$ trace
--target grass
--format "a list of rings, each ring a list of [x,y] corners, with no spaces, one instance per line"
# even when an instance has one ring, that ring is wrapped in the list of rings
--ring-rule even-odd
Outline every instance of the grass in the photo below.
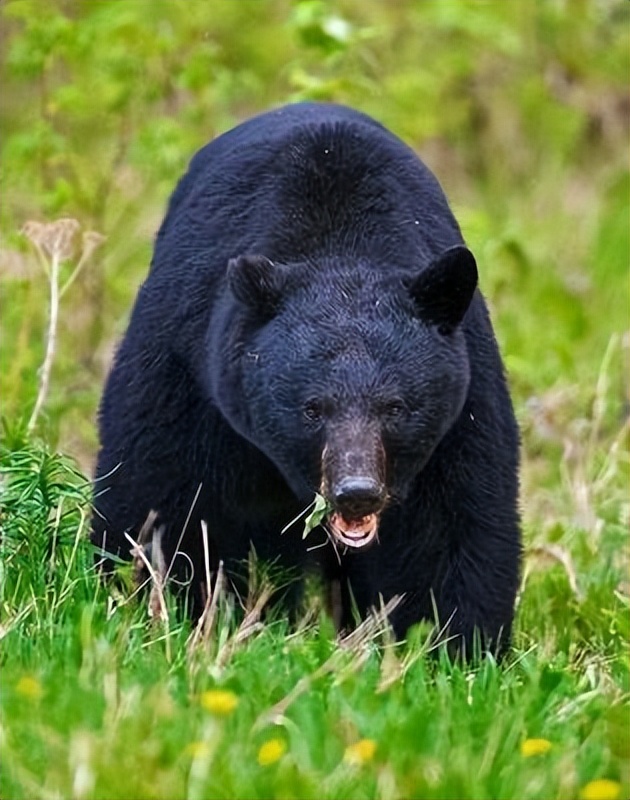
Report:
[[[230,658],[220,657],[235,636],[227,611],[208,647],[186,651],[187,628],[175,625],[170,632],[172,657],[168,659],[162,628],[148,626],[141,609],[123,608],[108,620],[103,597],[85,604],[84,592],[99,594],[89,576],[79,590],[81,603],[69,593],[53,615],[42,609],[15,623],[5,637],[3,716],[12,723],[3,729],[2,797],[218,797],[280,797],[575,798],[586,784],[603,776],[627,785],[627,706],[624,699],[626,667],[616,653],[624,640],[622,603],[608,609],[606,632],[598,632],[595,617],[596,593],[549,616],[544,645],[517,649],[506,666],[498,667],[489,660],[468,670],[422,656],[423,631],[406,646],[378,646],[371,637],[348,651],[336,645],[326,622],[291,635],[282,620],[267,625],[238,646],[228,648]],[[561,574],[542,576],[521,609],[520,621],[538,616],[544,597],[563,593]],[[553,649],[565,628],[590,627],[590,638],[563,655]],[[276,739],[283,754],[273,763],[260,765],[261,747]],[[274,710],[306,676],[308,685],[281,714]],[[527,756],[527,740],[549,741],[549,751]],[[376,743],[373,757],[370,748],[348,749],[365,739]]]
[[[12,653],[4,665],[3,714],[12,724],[3,731],[3,797],[218,797],[396,797],[461,798],[487,797],[576,798],[581,787],[604,776],[627,785],[623,759],[627,752],[627,711],[622,696],[623,669],[612,656],[601,657],[594,641],[591,652],[577,650],[566,659],[532,650],[521,652],[503,669],[488,661],[470,671],[413,657],[410,647],[385,649],[384,654],[367,642],[362,653],[340,651],[322,627],[288,637],[284,623],[268,625],[220,666],[212,653],[200,652],[186,659],[185,630],[172,631],[172,645],[179,657],[167,660],[161,631],[150,631],[137,613],[107,623],[93,606],[68,611],[60,625],[42,619],[40,637],[10,641]],[[288,695],[297,682],[312,674],[333,657],[336,669],[313,679],[282,715],[268,717],[268,710]],[[260,765],[261,747],[276,739],[286,751],[275,763]],[[549,751],[527,757],[523,749],[531,738],[549,741]],[[235,709],[210,693],[220,686],[238,699]],[[365,739],[375,743],[375,753],[353,753],[348,749]],[[412,659],[402,678],[394,679],[405,656]]]

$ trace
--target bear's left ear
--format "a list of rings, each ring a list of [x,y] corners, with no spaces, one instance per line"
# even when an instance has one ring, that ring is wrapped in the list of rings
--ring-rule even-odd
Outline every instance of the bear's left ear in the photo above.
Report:
[[[242,255],[228,261],[227,278],[228,284],[233,294],[238,300],[264,317],[269,318],[273,316],[279,305],[286,281],[286,270],[282,267],[275,264],[263,255]]]
[[[409,290],[420,317],[426,322],[437,326],[441,334],[451,333],[461,322],[472,300],[477,284],[478,276],[476,263],[473,254],[464,246],[458,245],[448,249],[419,274],[410,286]]]

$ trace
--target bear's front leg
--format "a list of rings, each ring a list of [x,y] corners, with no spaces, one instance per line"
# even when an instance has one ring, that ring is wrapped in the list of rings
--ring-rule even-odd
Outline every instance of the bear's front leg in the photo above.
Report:
[[[446,641],[450,655],[469,659],[489,652],[499,657],[505,653],[510,643],[515,599],[519,581],[520,545],[516,536],[492,536],[485,534],[482,543],[466,542],[452,552],[441,585],[434,590],[436,608],[442,641]]]
[[[407,516],[399,509],[388,510],[383,517],[379,541],[367,551],[343,554],[339,565],[331,559],[326,580],[336,579],[341,587],[340,628],[350,628],[372,611],[399,597],[399,602],[390,612],[389,621],[397,639],[405,639],[410,627],[424,620],[435,625],[434,640],[447,643],[449,652],[467,658],[487,651],[500,656],[509,645],[516,593],[518,588],[521,547],[516,513],[494,521],[497,527],[493,528],[486,515],[477,520],[462,508],[445,510],[434,494],[432,506],[421,505],[416,515]]]

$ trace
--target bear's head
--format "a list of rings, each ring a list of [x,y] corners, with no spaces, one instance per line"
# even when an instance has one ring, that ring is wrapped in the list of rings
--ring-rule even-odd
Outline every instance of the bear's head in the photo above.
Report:
[[[313,263],[278,265],[259,255],[244,255],[229,261],[226,311],[213,336],[213,362],[221,367],[213,371],[211,391],[216,405],[232,426],[272,460],[298,498],[308,502],[316,491],[323,494],[332,510],[328,517],[329,533],[344,545],[357,549],[376,540],[379,516],[387,503],[401,500],[461,411],[469,388],[469,362],[461,324],[477,287],[477,268],[471,252],[463,246],[454,246],[410,277],[408,272],[375,270],[367,264],[326,260]]]

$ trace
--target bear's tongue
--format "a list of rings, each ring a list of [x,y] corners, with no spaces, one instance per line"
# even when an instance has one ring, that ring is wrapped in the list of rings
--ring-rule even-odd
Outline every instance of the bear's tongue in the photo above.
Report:
[[[371,543],[376,538],[378,527],[378,517],[375,513],[356,519],[348,519],[338,512],[335,512],[330,515],[329,520],[330,528],[335,538],[346,546],[354,548],[361,548]]]

